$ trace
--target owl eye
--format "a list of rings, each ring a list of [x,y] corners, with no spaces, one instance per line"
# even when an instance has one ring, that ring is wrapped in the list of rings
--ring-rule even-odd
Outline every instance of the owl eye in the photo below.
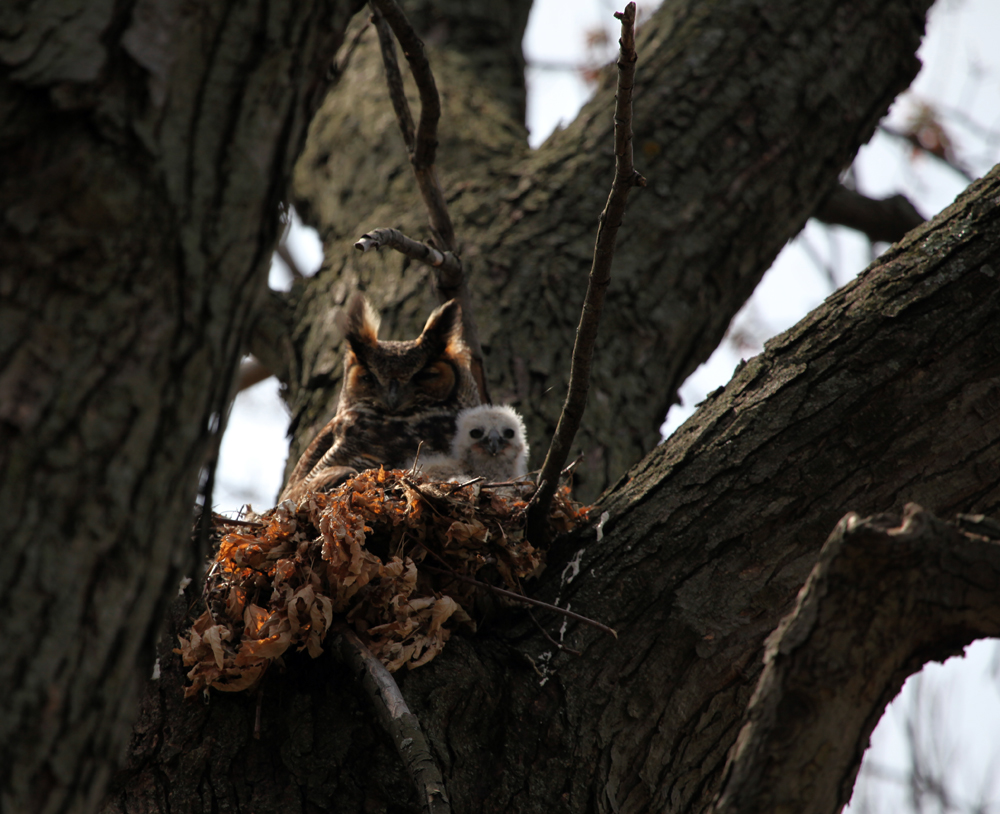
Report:
[[[482,438],[485,432],[481,429],[477,428],[471,430],[469,434],[472,438],[477,439]]]
[[[417,373],[415,377],[418,382],[428,382],[439,377],[442,374],[438,367],[436,365],[422,369]]]
[[[513,429],[508,428],[503,431],[503,437],[507,439],[512,439],[515,434]]]

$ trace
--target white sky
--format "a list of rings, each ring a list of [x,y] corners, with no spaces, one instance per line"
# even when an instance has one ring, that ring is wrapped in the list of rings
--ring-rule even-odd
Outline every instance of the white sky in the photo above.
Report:
[[[907,711],[933,697],[937,716],[921,718],[948,765],[948,777],[960,802],[993,801],[1000,810],[1000,650],[992,640],[969,647],[967,658],[927,667],[920,675],[921,692],[912,677],[877,728],[855,796],[870,813],[908,810],[904,787],[892,775],[908,768],[905,732]],[[1000,160],[1000,136],[982,137],[981,129],[1000,134],[1000,0],[940,0],[930,14],[929,31],[920,52],[925,67],[911,89],[893,105],[887,121],[899,129],[921,100],[959,111],[968,119],[948,124],[960,159],[979,176]],[[556,126],[570,122],[591,92],[577,72],[549,68],[550,63],[580,64],[587,56],[584,45],[587,32],[603,25],[613,44],[618,38],[611,0],[536,0],[523,44],[528,62],[528,121],[531,145],[538,146]],[[786,247],[749,301],[734,320],[732,334],[745,329],[762,340],[793,325],[832,291],[829,277],[817,261],[842,285],[871,261],[868,241],[848,229],[827,227],[811,221],[803,233]],[[217,510],[237,512],[245,502],[261,509],[271,506],[279,490],[287,448],[288,415],[280,401],[274,378],[238,395],[222,445],[214,504]],[[854,168],[859,190],[876,198],[902,192],[928,217],[948,205],[965,186],[965,180],[934,160],[903,149],[889,136],[878,134],[861,150]],[[704,395],[728,381],[741,354],[758,351],[726,343],[681,388],[682,404],[671,409],[663,428],[667,435],[688,418]],[[323,253],[314,232],[294,223],[288,245],[304,270],[316,271]],[[286,288],[289,276],[278,260],[272,268],[271,287]],[[640,4],[641,13],[654,5]]]

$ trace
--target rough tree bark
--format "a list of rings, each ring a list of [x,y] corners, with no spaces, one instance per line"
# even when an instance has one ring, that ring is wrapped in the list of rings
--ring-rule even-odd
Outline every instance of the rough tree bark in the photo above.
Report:
[[[201,555],[183,541],[188,534],[200,471],[224,422],[248,322],[266,289],[266,271],[291,170],[328,80],[327,71],[356,3],[340,0],[278,4],[268,3],[55,0],[44,3],[5,3],[0,16],[0,531],[5,559],[0,596],[4,650],[0,663],[0,808],[5,812],[93,811],[127,743],[141,681],[147,677],[164,604]]]

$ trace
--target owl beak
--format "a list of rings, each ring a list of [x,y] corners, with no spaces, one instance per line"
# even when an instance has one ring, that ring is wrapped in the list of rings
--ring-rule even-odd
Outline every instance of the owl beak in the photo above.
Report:
[[[500,450],[504,445],[504,440],[500,434],[496,429],[492,429],[485,440],[491,455],[497,455]]]
[[[388,385],[386,399],[386,405],[390,411],[395,411],[398,407],[400,403],[399,382],[393,379]]]

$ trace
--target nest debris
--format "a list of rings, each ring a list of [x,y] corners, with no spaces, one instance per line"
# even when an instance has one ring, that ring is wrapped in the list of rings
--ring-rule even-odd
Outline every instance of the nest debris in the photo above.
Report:
[[[297,504],[287,500],[250,523],[213,515],[213,530],[220,547],[205,582],[205,610],[179,638],[178,652],[189,669],[186,698],[211,688],[233,692],[253,687],[271,664],[294,646],[315,658],[323,652],[323,640],[335,624],[348,624],[390,672],[431,662],[459,626],[476,631],[472,613],[478,587],[457,576],[496,583],[520,594],[520,582],[544,569],[544,554],[525,539],[525,489],[530,496],[534,484],[499,487],[431,483],[412,471],[379,469],[363,472],[327,493],[309,493]],[[556,533],[568,532],[587,520],[588,509],[571,501],[565,486],[553,503],[550,519]]]

